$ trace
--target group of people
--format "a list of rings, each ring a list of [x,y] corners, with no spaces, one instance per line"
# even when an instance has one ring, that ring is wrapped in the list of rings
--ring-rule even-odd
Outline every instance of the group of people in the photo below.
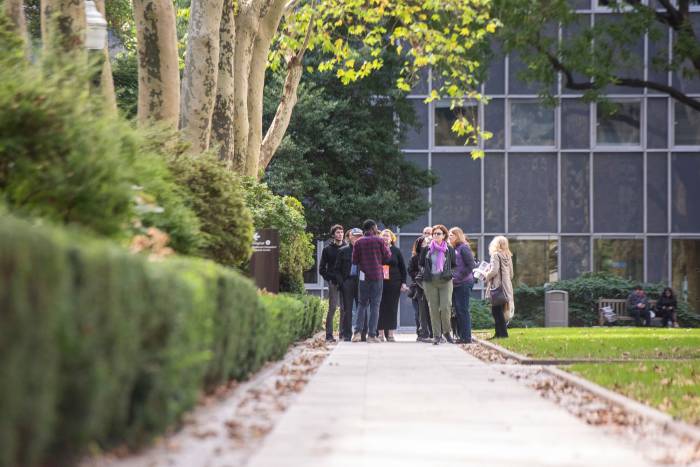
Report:
[[[627,299],[627,307],[637,326],[641,326],[643,318],[645,326],[651,326],[653,315],[662,318],[662,327],[679,327],[677,316],[677,301],[673,289],[669,287],[664,288],[660,297],[657,301],[653,310],[648,298],[641,285],[637,285],[630,294]]]
[[[474,273],[476,262],[468,239],[460,227],[448,229],[440,224],[423,228],[423,235],[414,242],[408,268],[402,253],[396,245],[396,235],[389,229],[379,230],[375,221],[368,219],[363,224],[362,229],[354,228],[347,231],[339,224],[331,228],[331,242],[323,249],[319,270],[321,275],[329,284],[329,308],[326,320],[326,339],[333,343],[333,322],[336,310],[340,308],[340,339],[346,341],[375,343],[384,341],[395,342],[394,332],[397,328],[397,310],[401,292],[407,292],[414,305],[417,340],[437,345],[444,342],[455,343],[471,343],[470,295],[475,282]],[[493,290],[506,299],[492,302],[496,338],[508,337],[507,322],[514,312],[512,280],[513,274],[512,256],[506,237],[498,236],[489,244],[490,266],[485,272],[486,296],[490,296]],[[453,327],[451,320],[453,307],[456,319]]]

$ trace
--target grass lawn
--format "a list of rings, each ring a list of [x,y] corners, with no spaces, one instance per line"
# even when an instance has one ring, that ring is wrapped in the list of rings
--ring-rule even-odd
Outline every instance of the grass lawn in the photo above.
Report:
[[[626,396],[670,414],[692,424],[700,425],[700,360],[664,362],[653,361],[626,363],[587,364],[576,364],[563,368],[569,371]]]
[[[492,341],[519,354],[534,358],[590,358],[633,359],[700,358],[700,329],[636,328],[612,327],[610,328],[543,328],[509,329],[509,338]]]

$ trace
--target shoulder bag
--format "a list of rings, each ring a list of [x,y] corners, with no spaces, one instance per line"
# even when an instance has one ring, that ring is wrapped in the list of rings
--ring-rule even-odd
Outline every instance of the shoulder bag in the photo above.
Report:
[[[499,269],[500,283],[499,287],[490,289],[490,302],[492,306],[500,306],[504,305],[509,302],[503,287],[502,270],[503,266],[501,262]],[[500,263],[500,257],[499,260]]]

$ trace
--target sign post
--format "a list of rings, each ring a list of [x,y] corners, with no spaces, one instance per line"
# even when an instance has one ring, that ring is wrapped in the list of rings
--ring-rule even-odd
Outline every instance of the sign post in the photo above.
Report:
[[[280,238],[278,229],[260,229],[254,233],[253,240],[253,252],[250,263],[250,271],[257,287],[272,293],[279,293],[279,250]]]

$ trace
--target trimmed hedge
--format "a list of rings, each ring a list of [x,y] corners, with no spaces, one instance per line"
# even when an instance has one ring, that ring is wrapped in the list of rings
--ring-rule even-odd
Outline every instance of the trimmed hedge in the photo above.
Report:
[[[34,226],[6,215],[0,215],[0,406],[0,466],[38,465],[50,460],[68,462],[92,444],[105,447],[118,443],[140,444],[178,421],[179,416],[194,405],[201,391],[233,378],[243,378],[268,360],[283,355],[289,344],[320,329],[323,308],[320,300],[309,296],[258,296],[255,286],[236,272],[208,261],[179,258],[154,263],[107,242],[94,240],[68,231]]]

